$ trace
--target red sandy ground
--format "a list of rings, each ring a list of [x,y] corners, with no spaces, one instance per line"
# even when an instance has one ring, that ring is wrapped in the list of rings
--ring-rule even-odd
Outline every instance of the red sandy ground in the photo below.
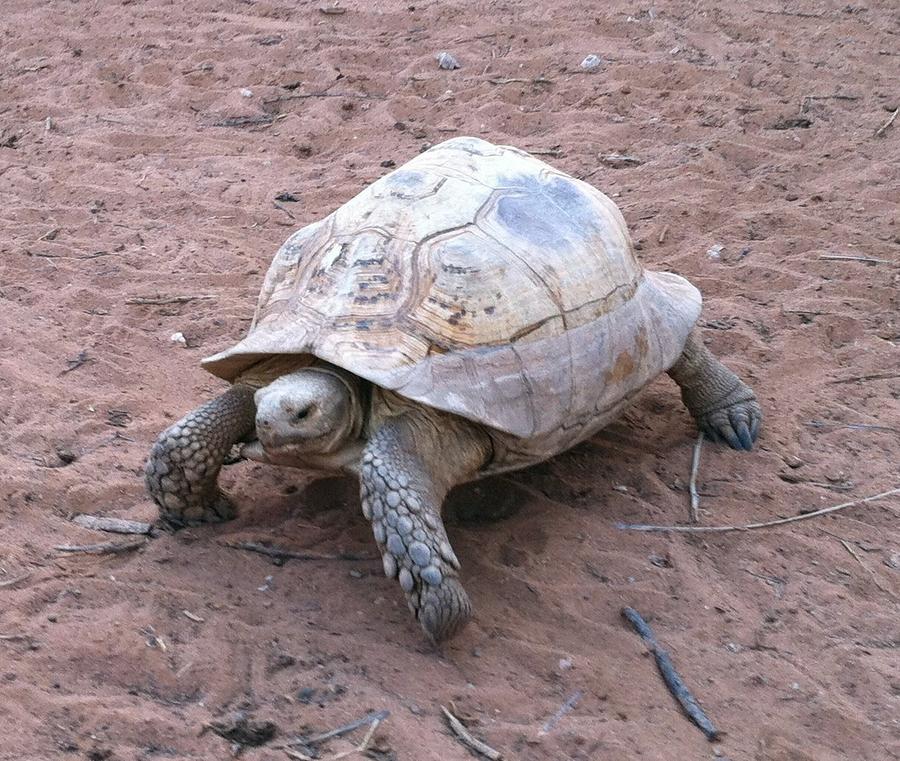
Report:
[[[900,174],[900,121],[874,136],[900,102],[897,9],[893,0],[726,3],[589,3],[342,0],[343,15],[325,15],[317,2],[45,2],[5,2],[0,29],[0,501],[0,759],[220,759],[231,754],[229,743],[202,727],[240,708],[279,727],[273,742],[244,752],[251,761],[288,758],[278,745],[302,730],[323,731],[383,707],[392,712],[376,733],[375,759],[467,759],[441,719],[439,705],[449,704],[508,759],[706,759],[810,761],[900,758],[900,537],[896,496],[772,531],[691,537],[624,533],[615,522],[683,523],[694,429],[671,382],[661,378],[621,422],[577,450],[492,486],[519,509],[503,521],[453,524],[450,530],[477,613],[472,625],[438,654],[426,645],[397,588],[374,562],[289,562],[284,565],[222,545],[248,539],[331,553],[374,549],[351,484],[325,483],[306,491],[307,475],[243,463],[222,476],[244,511],[232,524],[160,535],[139,551],[115,556],[63,556],[54,545],[115,540],[70,522],[80,512],[149,520],[156,515],[142,488],[141,466],[156,432],[222,387],[197,362],[243,335],[269,258],[289,232],[325,214],[427,144],[464,133],[559,155],[547,159],[617,198],[647,265],[680,271],[705,291],[707,338],[714,350],[755,385],[768,415],[759,446],[751,455],[705,446],[699,475],[705,523],[731,523],[785,516],[900,486],[898,263]],[[712,747],[681,714],[619,611],[627,603],[643,611],[727,739]],[[539,730],[576,689],[584,697],[546,736]],[[214,126],[225,118],[276,115],[268,126]],[[612,168],[597,158],[616,152],[637,156],[641,165]],[[130,298],[204,296],[187,303],[133,304]],[[433,55],[451,50],[463,68],[440,71]],[[606,60],[593,75],[577,68],[588,52]],[[821,259],[834,255],[873,257],[878,263]],[[323,749],[323,756],[351,747],[344,738]],[[301,200],[273,205],[284,190]],[[59,447],[78,457],[66,466]],[[180,330],[188,347],[169,341]]]

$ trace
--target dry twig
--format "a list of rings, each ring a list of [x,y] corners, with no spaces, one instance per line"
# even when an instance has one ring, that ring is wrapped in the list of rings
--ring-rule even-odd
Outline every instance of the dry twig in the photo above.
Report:
[[[387,719],[390,715],[390,710],[382,710],[367,715],[350,723],[322,733],[308,737],[297,738],[288,742],[288,745],[300,746],[314,754],[312,755],[287,747],[280,748],[290,757],[303,761],[311,761],[319,756],[314,751],[315,747],[332,739],[343,736],[361,727],[368,725],[369,728],[360,744],[348,750],[340,752],[329,757],[324,761],[336,761],[357,753],[365,753],[374,734],[381,722]]]
[[[546,735],[558,724],[561,719],[575,708],[581,699],[583,694],[580,690],[575,690],[565,701],[556,712],[544,725],[538,735]]]
[[[658,668],[669,691],[678,702],[686,714],[701,730],[710,742],[720,739],[721,733],[717,730],[686,686],[675,668],[667,651],[659,645],[651,628],[636,610],[626,606],[622,611],[623,615],[641,637],[654,657]]]
[[[892,264],[890,260],[860,256],[842,255],[834,255],[826,254],[819,256],[819,260],[830,261],[852,261],[861,262],[869,264]]]
[[[144,522],[85,514],[79,514],[72,519],[74,523],[89,529],[113,533],[150,535],[153,525]]]
[[[8,588],[14,586],[19,583],[28,579],[32,574],[29,572],[22,575],[8,580],[0,581],[0,588]]]
[[[896,488],[868,497],[854,500],[822,509],[785,518],[763,522],[740,525],[705,526],[671,526],[616,523],[616,529],[625,530],[647,532],[680,533],[720,533],[753,530],[778,526],[809,519],[836,512],[850,507],[875,501],[900,493],[900,488]]]
[[[887,594],[891,597],[895,597],[894,593],[890,590],[883,586],[874,571],[866,565],[862,558],[849,542],[839,538],[840,542],[844,547],[854,558],[859,564],[869,575],[876,586],[883,592]]]
[[[884,134],[887,129],[891,127],[900,112],[900,106],[894,110],[889,118],[875,133],[875,137],[880,137]]]
[[[339,98],[360,99],[376,99],[383,100],[387,96],[380,94],[374,94],[347,92],[336,92],[320,91],[322,92],[302,93],[293,93],[262,101],[267,105],[280,102],[303,99],[335,97]]]
[[[131,305],[156,305],[179,304],[188,303],[195,300],[207,300],[214,299],[215,295],[204,294],[206,295],[189,295],[167,296],[162,295],[152,296],[142,296],[125,299],[125,303]]]
[[[139,539],[126,542],[113,542],[82,545],[58,545],[53,548],[59,552],[71,553],[104,554],[117,554],[138,549],[146,544],[146,539]]]
[[[699,521],[699,495],[697,487],[697,479],[700,461],[700,457],[704,435],[701,431],[693,447],[691,470],[689,482],[690,506],[689,516],[691,524],[697,524]]]
[[[452,714],[447,708],[442,705],[441,709],[451,729],[457,737],[461,740],[463,744],[491,761],[499,761],[502,757],[501,753],[496,750],[485,743],[472,736],[457,717]]]
[[[278,559],[289,559],[313,561],[318,560],[339,561],[364,561],[378,559],[374,556],[368,554],[350,553],[346,552],[334,554],[320,553],[309,551],[292,551],[253,542],[240,541],[238,542],[223,542],[224,546],[234,549],[246,550]]]

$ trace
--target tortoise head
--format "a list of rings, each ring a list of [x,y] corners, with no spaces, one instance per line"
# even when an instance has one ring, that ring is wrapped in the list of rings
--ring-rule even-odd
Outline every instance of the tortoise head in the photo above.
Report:
[[[307,454],[331,454],[359,435],[363,418],[359,379],[336,369],[312,366],[281,376],[255,393],[257,438],[267,454],[275,459]]]

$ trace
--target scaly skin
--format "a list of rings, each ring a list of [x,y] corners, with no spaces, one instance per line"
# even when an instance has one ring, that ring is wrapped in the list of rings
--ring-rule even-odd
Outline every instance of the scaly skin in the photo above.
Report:
[[[150,494],[159,507],[161,518],[174,526],[180,526],[228,520],[234,517],[235,511],[231,502],[219,489],[216,482],[221,467],[232,446],[240,441],[253,431],[255,414],[254,389],[243,385],[235,385],[223,394],[190,413],[161,433],[151,451],[145,470],[145,481]]]
[[[681,356],[668,373],[681,388],[683,401],[703,432],[715,441],[724,440],[734,449],[750,451],[757,437],[762,418],[762,411],[752,390],[714,356],[704,345],[698,330],[694,330],[689,337]]]
[[[437,642],[452,636],[464,626],[471,614],[471,603],[458,578],[459,562],[449,542],[441,517],[441,508],[445,495],[453,485],[471,479],[491,454],[487,435],[464,421],[424,410],[411,411],[385,421],[372,435],[364,452],[360,471],[363,513],[372,523],[375,538],[381,552],[386,576],[398,579],[411,610],[430,639]]]

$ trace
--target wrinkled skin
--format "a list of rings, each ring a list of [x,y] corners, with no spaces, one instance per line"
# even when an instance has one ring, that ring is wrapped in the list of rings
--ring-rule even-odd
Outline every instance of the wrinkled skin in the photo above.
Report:
[[[359,474],[363,514],[370,520],[386,576],[397,579],[413,612],[427,636],[436,643],[457,633],[471,617],[471,603],[459,579],[460,563],[449,542],[441,516],[445,496],[453,486],[476,478],[492,457],[492,445],[488,430],[460,418],[409,402],[387,407],[371,402],[362,381],[334,368],[310,367],[283,375],[257,390],[239,383],[162,432],[153,448],[145,470],[147,487],[166,522],[178,526],[233,518],[234,508],[215,483],[223,461],[234,444],[244,442],[243,456],[257,461],[329,471],[344,470]],[[713,356],[695,330],[669,375],[680,385],[684,402],[703,432],[738,449],[751,450],[763,416],[752,390]]]

